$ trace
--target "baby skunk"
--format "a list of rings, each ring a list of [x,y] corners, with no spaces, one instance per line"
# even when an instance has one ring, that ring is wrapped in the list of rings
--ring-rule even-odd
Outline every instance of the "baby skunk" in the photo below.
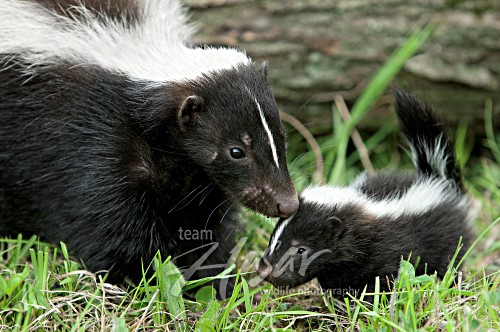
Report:
[[[462,236],[462,245],[457,258],[458,263],[474,237],[470,224],[473,219],[472,202],[465,192],[459,168],[456,162],[452,142],[446,136],[443,124],[439,122],[429,106],[418,102],[414,97],[404,92],[395,91],[395,106],[402,133],[411,150],[417,173],[412,175],[403,173],[387,174],[379,173],[371,177],[361,175],[349,187],[321,186],[307,188],[299,196],[300,208],[290,219],[282,218],[273,232],[268,248],[259,265],[259,276],[277,286],[296,287],[316,277],[322,288],[332,290],[333,295],[344,296],[349,292],[357,296],[367,284],[369,291],[373,291],[375,277],[380,276],[383,291],[391,288],[385,283],[386,277],[393,278],[398,275],[401,257],[406,259],[411,256],[412,264],[419,259],[416,274],[435,273],[442,278]]]
[[[141,276],[141,263],[147,265],[159,250],[163,257],[172,256],[179,267],[195,272],[196,277],[216,274],[224,269],[233,251],[237,209],[242,205],[269,216],[291,216],[300,204],[285,161],[285,138],[276,103],[267,83],[265,66],[256,66],[243,52],[228,48],[191,47],[192,30],[186,23],[186,13],[177,0],[0,0],[0,236],[39,235],[43,240],[57,243],[64,241],[73,255],[81,259],[91,271],[110,270],[108,281],[121,281],[125,276],[138,281]],[[210,254],[202,263],[196,261]]]

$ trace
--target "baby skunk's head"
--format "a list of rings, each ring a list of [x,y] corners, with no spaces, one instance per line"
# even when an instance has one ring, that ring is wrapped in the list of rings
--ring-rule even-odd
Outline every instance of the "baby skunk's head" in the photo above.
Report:
[[[297,194],[287,169],[285,153],[285,136],[279,117],[277,106],[266,81],[265,67],[259,68],[252,64],[247,64],[230,69],[226,69],[210,72],[197,79],[189,80],[182,90],[185,95],[178,111],[177,119],[180,129],[182,146],[190,158],[206,172],[219,187],[235,200],[252,209],[265,215],[287,217],[295,213],[298,207]]]
[[[335,208],[310,202],[306,202],[300,197],[300,206],[296,214],[287,219],[282,218],[278,223],[271,237],[270,242],[259,265],[259,276],[277,286],[295,287],[305,283],[316,277],[333,262],[339,260],[343,254],[340,247],[344,241],[346,224],[335,213]]]

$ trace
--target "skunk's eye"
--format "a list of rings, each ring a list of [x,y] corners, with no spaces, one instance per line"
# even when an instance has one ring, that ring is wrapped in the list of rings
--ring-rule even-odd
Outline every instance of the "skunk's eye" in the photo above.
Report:
[[[241,159],[245,157],[245,154],[242,149],[238,148],[231,148],[229,151],[231,157],[235,159]]]
[[[298,248],[297,252],[298,254],[302,254],[307,251],[306,250],[306,249],[301,247],[299,248]]]

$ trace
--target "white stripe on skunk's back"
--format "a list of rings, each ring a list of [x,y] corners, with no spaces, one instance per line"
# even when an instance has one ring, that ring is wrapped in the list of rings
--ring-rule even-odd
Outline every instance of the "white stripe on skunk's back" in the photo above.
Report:
[[[193,29],[186,25],[185,13],[178,0],[137,0],[140,10],[140,24],[129,24],[116,20],[99,18],[84,8],[75,8],[79,14],[78,19],[61,16],[33,2],[18,0],[0,0],[0,54],[17,54],[29,65],[47,65],[59,63],[63,60],[76,65],[97,65],[109,70],[122,72],[132,78],[159,82],[191,79],[212,71],[231,69],[252,62],[244,53],[234,49],[214,48],[201,49],[188,47]]]
[[[389,217],[398,218],[404,215],[417,215],[427,213],[441,204],[448,202],[455,202],[460,209],[469,210],[469,198],[465,195],[459,195],[454,188],[452,183],[444,179],[432,178],[426,178],[420,180],[415,183],[400,197],[391,197],[381,200],[375,200],[361,192],[358,187],[313,186],[306,188],[301,194],[304,203],[314,203],[340,209],[349,204],[357,205],[363,208],[366,212],[378,217]]]

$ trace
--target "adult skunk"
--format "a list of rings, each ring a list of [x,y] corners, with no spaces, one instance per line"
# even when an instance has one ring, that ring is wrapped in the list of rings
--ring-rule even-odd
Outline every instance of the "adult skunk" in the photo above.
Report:
[[[371,177],[361,175],[349,187],[321,186],[307,188],[299,195],[300,205],[298,210],[291,218],[282,218],[272,234],[269,246],[259,266],[260,276],[277,286],[296,287],[316,277],[323,288],[332,290],[333,295],[345,296],[347,292],[358,296],[367,284],[368,291],[373,291],[375,278],[380,275],[382,290],[388,290],[390,286],[386,282],[386,276],[390,280],[398,275],[401,257],[415,263],[419,260],[416,272],[420,274],[437,272],[438,276],[443,277],[462,237],[462,245],[455,262],[459,262],[473,239],[471,224],[474,217],[471,200],[464,191],[460,170],[455,159],[453,145],[446,135],[444,126],[437,118],[429,106],[419,103],[413,96],[397,90],[395,107],[401,130],[411,150],[414,164],[417,170],[416,174],[400,173],[378,173]]]
[[[234,245],[235,212],[240,204],[269,216],[291,216],[298,208],[298,198],[287,169],[285,157],[285,137],[275,101],[266,82],[266,68],[257,66],[242,52],[232,49],[189,46],[192,30],[186,23],[186,13],[177,1],[169,0],[1,0],[0,9],[0,235],[37,234],[44,240],[55,243],[62,242],[93,271],[110,270],[110,280],[120,280],[126,276],[136,279],[141,276],[141,263],[148,264],[157,251],[176,258],[179,267],[190,268],[207,250],[206,244],[215,243],[216,248],[202,265],[211,269],[198,269],[195,276],[212,275],[222,270]]]

